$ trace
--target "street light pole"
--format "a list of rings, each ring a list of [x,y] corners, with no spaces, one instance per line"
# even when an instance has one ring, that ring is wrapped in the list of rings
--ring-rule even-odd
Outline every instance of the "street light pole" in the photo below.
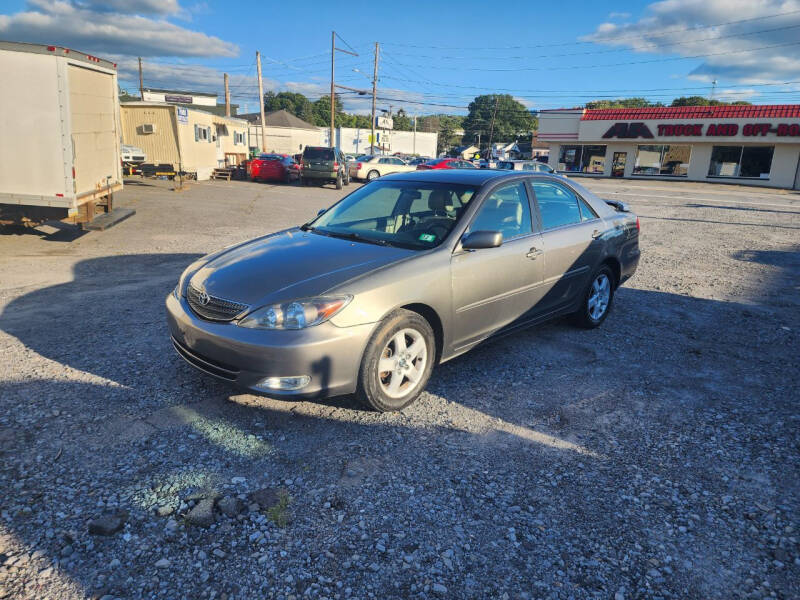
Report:
[[[259,94],[260,115],[261,125],[261,146],[262,152],[266,152],[266,125],[265,120],[264,99],[260,52],[256,51],[257,70]]]
[[[334,125],[335,113],[335,50],[336,52],[335,43],[335,31],[332,31],[331,69],[330,107],[330,134],[329,145],[332,149],[335,145],[334,140],[334,131],[335,123]]]
[[[371,139],[370,154],[374,154],[376,110],[376,102],[378,70],[379,44],[375,41],[374,64],[374,68],[372,84],[372,105],[371,128]]]

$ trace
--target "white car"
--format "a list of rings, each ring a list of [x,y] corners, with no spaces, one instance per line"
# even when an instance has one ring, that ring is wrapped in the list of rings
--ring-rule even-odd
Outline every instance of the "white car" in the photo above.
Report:
[[[532,160],[510,160],[508,161],[498,161],[494,168],[502,170],[517,170],[532,171],[544,173],[555,173],[554,169],[548,164]]]
[[[350,178],[354,179],[371,181],[386,174],[415,171],[416,167],[408,164],[400,158],[388,156],[360,156],[356,162],[350,164],[349,169]]]

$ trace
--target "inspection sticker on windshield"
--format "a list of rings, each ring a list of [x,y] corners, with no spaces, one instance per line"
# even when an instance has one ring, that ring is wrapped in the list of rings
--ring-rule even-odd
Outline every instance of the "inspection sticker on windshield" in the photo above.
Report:
[[[435,241],[436,237],[435,235],[426,233],[424,233],[419,236],[419,240],[426,242],[431,242]]]

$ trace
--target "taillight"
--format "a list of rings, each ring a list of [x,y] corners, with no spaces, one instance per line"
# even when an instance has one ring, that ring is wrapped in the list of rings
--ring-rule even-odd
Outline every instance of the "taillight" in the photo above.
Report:
[[[356,166],[357,171],[362,169],[362,163],[358,162]]]
[[[338,170],[339,166],[338,162],[334,162],[333,167],[334,170]]]
[[[640,223],[639,218],[637,215],[636,223],[636,227],[637,231],[640,231]]]

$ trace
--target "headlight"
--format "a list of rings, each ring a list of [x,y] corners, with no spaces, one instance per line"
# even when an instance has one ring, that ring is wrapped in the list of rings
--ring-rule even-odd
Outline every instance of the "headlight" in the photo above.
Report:
[[[314,326],[323,323],[340,311],[352,300],[352,296],[331,296],[299,300],[263,307],[254,311],[241,320],[238,324],[243,327],[263,329],[301,329]]]

